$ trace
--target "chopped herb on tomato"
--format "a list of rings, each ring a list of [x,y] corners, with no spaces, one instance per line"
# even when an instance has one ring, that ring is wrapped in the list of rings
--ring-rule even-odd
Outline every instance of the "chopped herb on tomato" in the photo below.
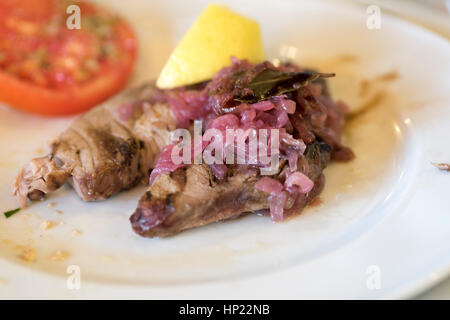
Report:
[[[132,73],[135,60],[137,43],[134,33],[127,23],[116,15],[102,8],[84,1],[40,0],[38,6],[35,0],[1,0],[0,8],[0,100],[29,111],[50,115],[67,114],[85,110],[99,103],[123,88]],[[68,15],[65,10],[72,4],[79,5],[81,13],[81,29],[67,29],[66,22]]]

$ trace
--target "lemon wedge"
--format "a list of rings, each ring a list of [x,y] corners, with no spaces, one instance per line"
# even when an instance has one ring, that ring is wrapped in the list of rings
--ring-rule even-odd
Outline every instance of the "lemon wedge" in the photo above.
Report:
[[[157,81],[157,88],[166,89],[202,82],[209,79],[222,68],[230,64],[230,57],[234,56],[240,59],[246,59],[254,63],[262,62],[264,58],[264,52],[258,23],[234,12],[223,6],[210,4],[193,24],[169,58]]]

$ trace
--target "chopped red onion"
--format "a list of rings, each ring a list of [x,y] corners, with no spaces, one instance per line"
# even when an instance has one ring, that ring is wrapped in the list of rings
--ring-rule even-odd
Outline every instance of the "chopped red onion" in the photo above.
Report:
[[[254,109],[258,111],[267,111],[272,109],[276,106],[270,101],[266,100],[267,101],[263,101],[252,104],[249,105]]]
[[[289,166],[290,168],[290,172],[295,172],[297,169],[298,155],[298,151],[290,149],[287,149],[286,152],[288,159]]]
[[[214,128],[219,130],[225,132],[226,129],[235,129],[239,127],[239,119],[236,115],[229,113],[231,114],[226,114],[218,117],[212,120],[208,123],[208,128]]]
[[[267,177],[263,177],[255,184],[255,188],[258,190],[268,193],[273,194],[277,194],[283,191],[283,186],[279,181],[272,178]]]
[[[256,115],[256,111],[253,109],[247,109],[249,110],[244,110],[241,114],[241,121],[244,125],[246,124],[250,124],[255,119]]]
[[[205,118],[209,114],[210,110],[209,111],[208,97],[207,93],[203,91],[189,90],[179,90],[172,93],[168,93],[167,99],[172,111],[174,114],[180,127],[186,127],[189,125],[189,121],[195,120],[199,120]]]
[[[296,102],[292,100],[288,99],[280,98],[281,97],[277,97],[273,99],[273,101],[276,107],[285,110],[288,114],[292,114],[295,112],[296,108]]]
[[[281,192],[279,193],[270,195],[268,200],[269,202],[270,213],[272,221],[280,221],[284,220],[284,205],[287,199],[287,195],[286,192]]]
[[[296,139],[292,137],[292,135],[280,130],[280,137],[282,142],[288,146],[294,149],[299,151],[300,154],[303,154],[306,149],[306,146],[304,142],[300,139]]]
[[[308,177],[304,174],[300,172],[294,172],[288,176],[285,182],[285,187],[290,187],[294,185],[298,186],[301,193],[307,193],[312,190],[314,186],[314,182]]]
[[[313,84],[300,88],[298,93],[281,94],[270,99],[251,104],[241,103],[236,97],[252,94],[252,90],[243,88],[261,68],[276,68],[267,62],[259,65],[254,65],[245,60],[239,60],[233,57],[231,65],[222,69],[214,75],[210,82],[193,87],[161,91],[159,101],[168,102],[178,122],[178,127],[188,127],[192,120],[202,120],[205,128],[219,129],[226,138],[226,129],[243,129],[246,133],[252,130],[265,129],[269,131],[267,145],[271,144],[270,129],[280,129],[280,157],[289,161],[289,168],[284,186],[277,180],[267,177],[261,178],[255,185],[256,189],[269,193],[269,202],[272,219],[278,221],[283,219],[283,207],[288,195],[295,200],[300,193],[306,194],[314,187],[314,183],[305,175],[297,170],[298,159],[305,151],[306,143],[310,144],[318,137],[323,141],[333,146],[333,157],[347,158],[353,154],[340,145],[340,138],[343,125],[343,116],[348,108],[344,103],[332,101],[322,90],[322,84]],[[173,171],[185,165],[175,165],[171,160],[171,151],[174,146],[165,146],[150,177],[151,184],[159,174]],[[220,179],[226,176],[228,169],[225,164],[214,164],[210,166],[216,177]],[[234,147],[235,160],[238,154],[243,155],[249,160],[249,139],[242,145]],[[118,112],[123,114],[122,120],[132,116],[133,110],[132,106],[125,106]],[[301,71],[297,66],[280,66],[275,69],[286,71]],[[256,170],[263,163],[240,165],[247,170]],[[226,145],[236,142],[224,140],[224,150],[228,150]],[[264,147],[258,140],[258,148]],[[203,148],[209,143],[204,141]],[[314,131],[309,127],[314,124]]]
[[[286,111],[278,109],[279,110],[276,110],[274,115],[276,116],[276,128],[281,128],[285,126],[289,121],[288,115]]]
[[[186,165],[182,163],[178,164],[173,163],[171,155],[173,147],[175,146],[175,144],[171,144],[162,148],[161,152],[154,169],[152,171],[150,175],[150,177],[149,184],[152,185],[153,183],[159,175],[168,172],[172,172]]]

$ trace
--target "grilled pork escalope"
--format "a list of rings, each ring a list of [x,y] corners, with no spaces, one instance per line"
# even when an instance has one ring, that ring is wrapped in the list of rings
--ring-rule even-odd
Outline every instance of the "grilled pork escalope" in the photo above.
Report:
[[[153,84],[147,84],[138,88],[132,89],[95,108],[79,118],[51,144],[51,150],[49,155],[31,160],[19,173],[14,183],[13,192],[22,207],[27,205],[28,199],[33,200],[41,199],[45,194],[56,190],[68,181],[74,188],[83,201],[93,201],[105,199],[122,190],[130,188],[143,178],[148,179],[149,171],[154,165],[162,147],[169,143],[170,131],[175,129],[176,121],[168,105],[155,98],[157,90]]]
[[[105,199],[117,192],[131,187],[141,180],[150,178],[150,185],[130,219],[134,231],[145,237],[167,237],[187,229],[240,216],[248,212],[270,213],[273,220],[278,221],[298,212],[320,193],[324,185],[323,171],[330,160],[347,161],[353,157],[351,150],[341,144],[340,136],[344,124],[346,105],[331,99],[324,78],[334,75],[310,71],[306,72],[293,65],[275,66],[268,62],[255,65],[243,60],[232,59],[232,64],[218,72],[210,81],[189,87],[163,91],[150,84],[129,91],[83,115],[52,143],[50,155],[34,159],[21,170],[14,184],[14,193],[23,207],[29,200],[41,199],[45,194],[61,187],[66,181],[70,182],[82,200],[92,201]],[[174,143],[170,144],[171,131],[178,127],[189,128],[196,119],[202,120],[204,127],[218,130],[225,134],[225,129],[279,129],[280,138],[279,165],[270,177],[260,175],[261,163],[241,165],[174,164],[170,156]]]
[[[175,172],[162,174],[140,199],[137,209],[130,219],[134,231],[143,237],[165,237],[174,235],[184,230],[205,225],[211,223],[237,217],[245,213],[267,211],[269,207],[268,194],[256,189],[255,185],[261,177],[256,170],[241,171],[237,169],[229,170],[226,179],[217,179],[209,167],[204,164],[177,169]],[[304,168],[309,178],[315,182],[315,186],[310,192],[297,199],[295,204],[292,198],[285,202],[284,209],[292,211],[300,210],[321,192],[324,182],[323,171],[330,159],[331,147],[325,143],[314,142],[306,149],[304,158],[299,159],[298,164],[299,168]],[[285,161],[276,177],[280,176],[287,169],[288,165]]]
[[[249,166],[227,165],[220,173],[216,172],[215,167],[204,164],[193,164],[185,166],[168,166],[167,152],[163,152],[152,174],[150,187],[140,200],[136,210],[130,219],[134,231],[145,237],[167,237],[188,229],[219,221],[237,217],[250,212],[270,212],[272,219],[279,221],[294,213],[298,213],[313,199],[320,193],[324,185],[324,177],[322,172],[331,159],[346,161],[353,157],[351,150],[341,144],[340,137],[344,121],[345,105],[332,102],[324,79],[314,72],[300,72],[299,68],[291,65],[277,68],[269,63],[254,65],[235,60],[230,67],[223,69],[208,83],[204,89],[197,92],[200,100],[205,91],[209,102],[203,105],[212,115],[207,126],[220,130],[225,128],[279,128],[282,135],[281,140],[286,143],[280,154],[280,162],[277,172],[268,178],[261,175],[258,171],[258,166]],[[300,180],[307,184],[314,184],[312,188],[303,191],[290,183],[297,176]],[[265,188],[258,185],[264,178],[269,187]],[[195,94],[191,92],[188,96],[190,100],[194,100]]]

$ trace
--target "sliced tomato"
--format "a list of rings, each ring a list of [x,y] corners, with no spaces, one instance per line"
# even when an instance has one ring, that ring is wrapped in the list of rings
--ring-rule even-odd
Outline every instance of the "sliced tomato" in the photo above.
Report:
[[[57,34],[57,39],[41,36],[38,31],[31,34],[16,34],[0,24],[0,49],[5,46],[7,50],[0,50],[6,53],[0,63],[0,100],[14,107],[27,111],[44,115],[63,115],[76,113],[84,111],[102,102],[122,89],[128,81],[132,73],[136,59],[137,41],[134,32],[126,22],[116,19],[110,36],[100,41],[80,42],[84,35],[90,36],[86,31],[70,30],[60,30]],[[41,64],[28,58],[26,49],[32,46],[44,50],[49,61],[44,69]],[[113,40],[114,58],[105,58],[99,55],[99,45],[108,45],[109,38]],[[87,3],[82,2],[82,12],[89,12],[93,18],[99,9]],[[79,72],[88,60],[95,66],[95,71]],[[0,5],[0,15],[8,17],[8,13],[4,10]],[[50,4],[55,5],[61,0],[46,0]],[[23,18],[23,12],[29,12],[33,8],[27,8],[20,12]],[[11,44],[17,38],[17,50]],[[43,25],[37,22],[38,29]],[[64,40],[69,44],[66,48]],[[22,25],[16,23],[20,29]]]

